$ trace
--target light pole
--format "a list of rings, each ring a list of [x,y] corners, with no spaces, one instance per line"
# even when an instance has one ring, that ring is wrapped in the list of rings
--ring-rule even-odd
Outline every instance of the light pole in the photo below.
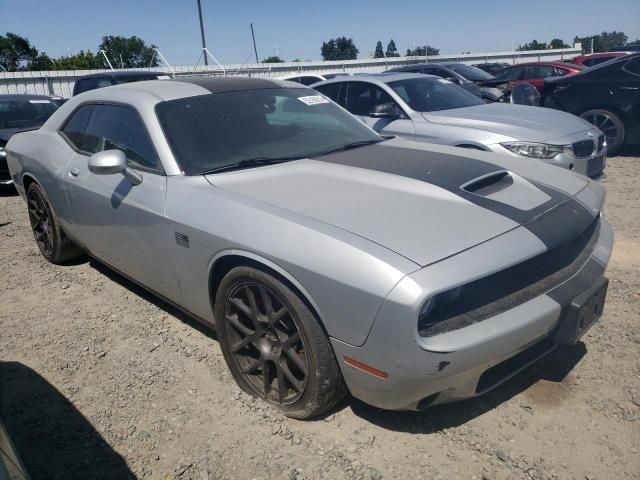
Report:
[[[199,19],[201,38],[203,52],[206,52],[206,46],[204,30],[202,13],[201,4],[201,0],[197,0],[197,5],[198,9]],[[208,66],[208,61],[206,53],[204,53],[204,64]]]

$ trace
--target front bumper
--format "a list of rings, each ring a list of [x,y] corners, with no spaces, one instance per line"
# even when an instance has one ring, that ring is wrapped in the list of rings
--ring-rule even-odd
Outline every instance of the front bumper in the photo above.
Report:
[[[420,306],[414,300],[419,291],[437,289],[436,285],[445,278],[454,283],[464,276],[479,278],[491,268],[496,271],[514,262],[521,251],[531,247],[518,229],[453,257],[447,261],[437,263],[404,278],[387,297],[364,345],[357,348],[332,338],[332,344],[351,394],[365,402],[381,408],[393,410],[418,410],[428,406],[477,396],[497,386],[524,368],[552,351],[558,344],[558,333],[567,321],[569,306],[573,300],[602,280],[613,247],[613,232],[607,222],[602,220],[591,255],[569,279],[534,298],[496,315],[465,327],[430,337],[419,337],[417,330],[417,319]],[[373,375],[344,362],[345,356],[386,373],[386,378]]]

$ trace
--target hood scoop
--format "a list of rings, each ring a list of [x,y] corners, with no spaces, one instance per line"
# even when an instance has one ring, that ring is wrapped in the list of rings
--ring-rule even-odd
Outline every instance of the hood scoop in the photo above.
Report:
[[[527,180],[512,172],[505,170],[500,170],[476,178],[464,184],[460,188],[465,192],[499,202],[507,204],[512,207],[525,211],[533,209],[542,205],[552,199],[549,195]]]
[[[513,179],[509,172],[505,170],[502,171],[494,172],[477,178],[461,186],[462,189],[470,193],[487,197],[513,185]]]

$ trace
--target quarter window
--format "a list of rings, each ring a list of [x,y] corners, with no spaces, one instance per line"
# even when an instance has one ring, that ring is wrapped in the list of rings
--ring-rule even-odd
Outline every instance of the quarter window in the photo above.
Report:
[[[146,168],[155,169],[159,168],[159,161],[145,127],[137,112],[133,108],[115,105],[96,104],[98,105],[86,105],[77,110],[68,121],[62,130],[67,139],[80,151],[90,154],[112,149],[118,149],[123,151],[132,165]]]

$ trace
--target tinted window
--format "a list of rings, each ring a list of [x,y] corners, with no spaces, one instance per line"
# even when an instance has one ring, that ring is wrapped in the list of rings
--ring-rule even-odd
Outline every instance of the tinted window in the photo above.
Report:
[[[595,58],[591,58],[589,59],[585,59],[582,63],[582,65],[589,66],[591,66],[595,64],[596,59]]]
[[[335,102],[338,103],[338,98],[340,90],[341,83],[334,83],[332,84],[315,87],[315,89]]]
[[[421,112],[437,111],[485,104],[485,102],[480,98],[461,87],[443,79],[421,78],[415,78],[413,79],[401,80],[389,83],[389,86],[414,110]]]
[[[426,67],[421,69],[420,73],[433,75],[438,76],[444,78],[452,77],[454,75],[450,72],[446,71],[446,70],[434,67]]]
[[[355,142],[379,141],[380,137],[351,115],[314,92],[307,89],[279,88],[253,90],[196,96],[163,102],[157,105],[156,111],[164,132],[176,158],[185,174],[195,175],[254,158],[285,159],[313,157]]]
[[[301,76],[299,79],[299,83],[300,83],[306,86],[319,82],[321,80],[315,77],[311,76]]]
[[[136,75],[114,76],[113,82],[116,84],[130,83],[139,81],[154,80],[159,79],[158,75],[154,74],[140,74]]]
[[[523,67],[515,67],[511,68],[507,68],[498,72],[494,75],[496,79],[508,81],[514,80],[518,80],[523,69]]]
[[[84,105],[75,111],[67,121],[62,130],[64,135],[77,149],[87,151],[84,144],[85,132],[86,128],[94,108],[94,105]]]
[[[95,88],[94,85],[94,79],[90,78],[86,79],[81,79],[77,81],[76,81],[74,90],[75,94],[79,94],[84,92]]]
[[[115,149],[122,150],[132,164],[148,168],[158,168],[158,160],[147,132],[137,112],[131,108],[113,105],[88,105],[80,108],[67,123],[63,129],[65,136],[81,151],[91,154],[106,150]]]
[[[390,95],[376,85],[363,82],[350,82],[347,92],[346,105],[347,110],[356,115],[368,116],[375,106],[385,103],[394,102]]]
[[[640,57],[636,57],[626,62],[623,68],[626,71],[635,75],[639,75],[640,77]]]
[[[96,81],[96,88],[102,88],[107,87],[113,85],[113,81],[110,78],[106,77],[100,77],[95,79]]]
[[[556,67],[555,70],[555,75],[558,76],[564,76],[570,73],[570,70],[562,68]]]
[[[57,105],[46,99],[18,99],[0,100],[0,129],[9,128],[25,128],[35,126],[42,125],[57,108]]]
[[[545,78],[557,75],[556,74],[555,68],[551,66],[536,65],[534,66],[527,66],[525,76],[526,79]]]

